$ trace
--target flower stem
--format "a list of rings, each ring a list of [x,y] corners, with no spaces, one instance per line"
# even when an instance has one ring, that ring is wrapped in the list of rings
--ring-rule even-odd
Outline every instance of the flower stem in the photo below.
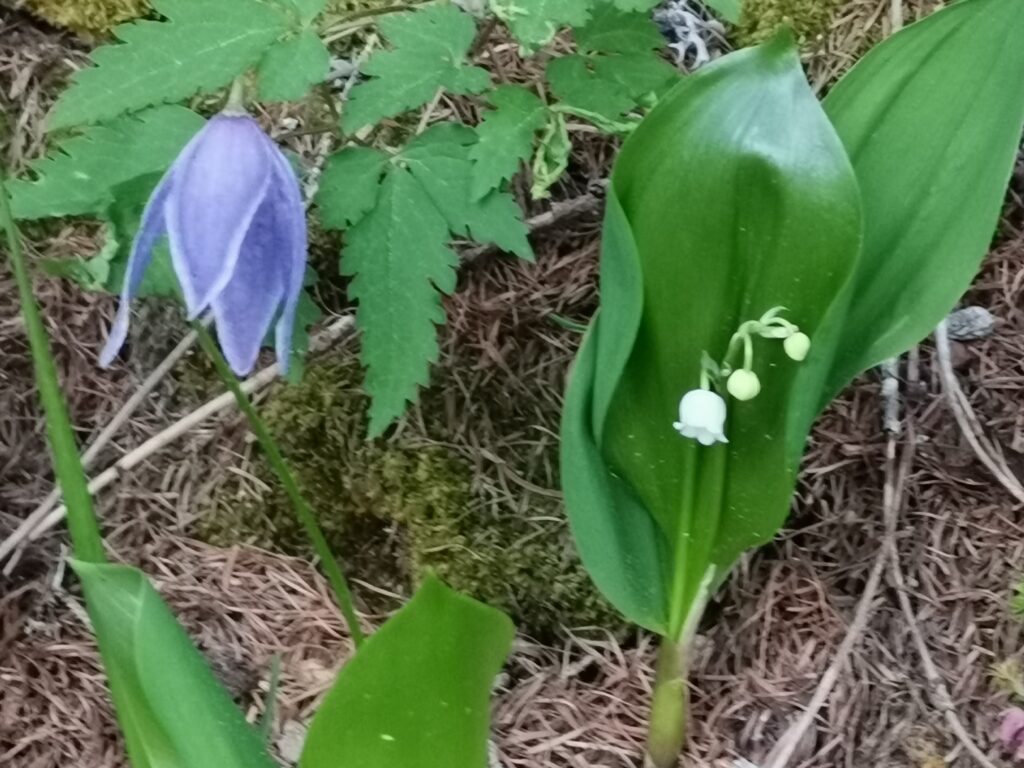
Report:
[[[56,476],[68,512],[67,519],[75,558],[86,562],[101,563],[106,561],[99,525],[93,507],[78,449],[59,382],[48,339],[33,292],[31,283],[21,246],[19,233],[14,221],[4,182],[4,175],[0,169],[0,224],[6,232],[7,246],[16,283],[34,365],[36,383],[46,419],[46,425]]]
[[[192,325],[197,332],[200,344],[213,363],[219,376],[235,398],[240,409],[246,417],[264,452],[271,467],[279,478],[293,508],[313,546],[328,580],[334,592],[356,648],[360,647],[364,639],[354,607],[351,590],[310,506],[303,496],[296,480],[286,463],[276,442],[265,423],[241,388],[239,381],[230,368],[210,334],[200,323]]]
[[[647,749],[646,768],[673,768],[677,764],[685,739],[688,699],[686,655],[688,651],[681,642],[664,637],[657,656]]]

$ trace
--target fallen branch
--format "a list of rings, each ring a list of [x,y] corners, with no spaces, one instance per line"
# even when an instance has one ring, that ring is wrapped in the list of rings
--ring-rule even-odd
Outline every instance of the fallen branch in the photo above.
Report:
[[[151,438],[124,456],[90,481],[88,488],[94,494],[106,488],[139,464],[200,424],[211,417],[235,405],[235,397],[230,393],[224,393],[208,402]],[[347,314],[310,339],[310,355],[322,351],[353,328],[354,316]],[[20,539],[10,546],[15,546],[26,537],[30,540],[37,539],[62,520],[66,514],[66,508],[62,505],[52,510],[35,527],[22,532],[23,525],[11,536],[20,535]],[[280,376],[276,362],[242,382],[242,390],[249,395],[267,386]]]

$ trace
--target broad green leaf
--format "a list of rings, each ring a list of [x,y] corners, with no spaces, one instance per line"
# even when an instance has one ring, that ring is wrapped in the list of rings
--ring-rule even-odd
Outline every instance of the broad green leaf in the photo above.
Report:
[[[515,628],[503,613],[452,591],[434,577],[427,578],[409,603],[379,629],[344,667],[312,721],[300,762],[300,768],[483,768],[487,763],[490,711],[490,691],[511,646]]]
[[[254,0],[153,0],[153,8],[168,19],[162,22],[142,21],[118,27],[115,32],[120,42],[100,47],[92,53],[93,65],[77,73],[71,86],[61,96],[50,118],[50,128],[56,128],[101,121],[154,104],[179,101],[202,91],[209,91],[228,85],[233,78],[257,63],[266,49],[287,30],[288,18],[272,5]]]
[[[635,53],[661,49],[666,46],[666,42],[649,13],[635,13],[625,12],[609,2],[599,2],[595,7],[591,18],[586,24],[574,31],[575,38],[580,49],[589,52],[618,53]]]
[[[778,340],[758,340],[752,366],[764,385],[760,396],[749,402],[728,401],[727,443],[705,448],[672,429],[682,394],[700,386],[702,357],[722,359],[738,326],[781,304],[789,318],[813,337],[849,277],[861,245],[858,189],[843,148],[805,80],[793,42],[787,34],[759,47],[737,52],[683,80],[644,120],[623,147],[612,174],[602,250],[601,305],[570,382],[562,438],[563,481],[568,513],[583,560],[601,589],[627,617],[677,640],[702,591],[725,575],[743,550],[772,538],[787,514],[796,472],[785,441],[790,413],[807,394],[796,386],[800,364],[787,359]]]
[[[852,300],[821,406],[859,372],[907,349],[929,334],[967,289],[991,243],[1021,137],[1024,110],[1024,4],[1018,0],[965,0],[910,26],[878,45],[840,81],[823,103],[851,158],[862,190],[865,220],[865,249],[852,286]]]
[[[326,228],[341,229],[356,223],[376,205],[380,186],[380,178],[388,161],[388,156],[376,150],[362,147],[347,147],[329,158],[322,175],[317,200],[321,220]]]
[[[459,94],[477,93],[489,87],[490,78],[486,70],[466,64],[466,57],[474,39],[476,30],[473,18],[453,5],[430,5],[413,12],[386,16],[379,22],[380,33],[393,47],[373,54],[361,71],[372,79],[354,87],[344,109],[342,120],[343,129],[349,133],[428,103],[440,88]]]
[[[313,30],[305,30],[296,36],[276,44],[267,52],[259,66],[259,96],[262,101],[297,101],[305,97],[313,86],[323,81],[327,75],[330,67],[330,54],[325,44]]]
[[[531,51],[551,41],[560,29],[566,26],[582,26],[589,19],[592,0],[490,0],[490,6],[495,15],[507,24],[517,40],[525,50]]]
[[[477,129],[478,141],[470,150],[470,158],[473,162],[472,199],[479,199],[501,186],[503,182],[513,177],[522,162],[530,156],[536,134],[546,123],[546,106],[534,93],[520,86],[501,85],[490,94],[489,100],[494,109],[487,111]]]
[[[406,401],[415,401],[418,387],[428,384],[430,364],[437,360],[437,328],[445,319],[438,292],[449,293],[455,288],[456,255],[448,246],[448,223],[421,185],[408,172],[398,169],[386,175],[375,207],[347,231],[341,262],[342,274],[354,276],[349,288],[350,297],[358,302],[357,321],[362,333],[362,360],[367,369],[364,386],[371,395],[369,434],[376,436],[405,411]]]
[[[213,674],[207,664],[144,575],[136,569],[119,565],[75,561],[70,562],[82,583],[93,628],[96,635],[128,754],[134,768],[273,768],[256,730],[250,726]]]
[[[99,213],[112,202],[111,188],[135,177],[165,170],[189,140],[203,125],[203,117],[181,106],[161,106],[148,109],[132,116],[124,116],[102,125],[89,126],[81,134],[62,140],[46,157],[30,165],[31,178],[8,181],[14,214],[17,218],[26,219]]]
[[[550,198],[550,189],[561,177],[567,168],[572,147],[563,115],[555,113],[550,113],[532,162],[533,183],[531,189],[531,195],[535,200]]]

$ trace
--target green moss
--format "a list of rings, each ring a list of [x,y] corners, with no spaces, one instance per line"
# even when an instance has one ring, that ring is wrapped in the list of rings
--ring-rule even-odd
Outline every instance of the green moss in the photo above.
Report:
[[[523,631],[548,638],[560,628],[590,625],[622,626],[612,609],[599,597],[577,559],[564,523],[549,510],[519,511],[511,500],[507,505],[486,504],[474,491],[473,470],[458,454],[423,439],[367,442],[364,435],[366,398],[358,388],[363,372],[350,356],[339,354],[310,367],[301,386],[278,388],[261,410],[319,517],[328,538],[352,575],[385,588],[407,590],[431,569],[452,586],[509,612]],[[249,469],[257,480],[233,479],[222,488],[199,523],[199,535],[213,543],[227,546],[241,541],[288,553],[309,555],[307,544],[275,479],[259,459]]]
[[[813,41],[826,33],[836,10],[841,4],[841,0],[745,0],[743,7],[743,15],[738,32],[738,42],[743,46],[755,45],[769,38],[783,25],[790,26],[800,42]]]
[[[40,17],[57,26],[65,27],[87,36],[95,36],[105,34],[118,24],[145,15],[151,8],[149,0],[27,0],[26,7]]]

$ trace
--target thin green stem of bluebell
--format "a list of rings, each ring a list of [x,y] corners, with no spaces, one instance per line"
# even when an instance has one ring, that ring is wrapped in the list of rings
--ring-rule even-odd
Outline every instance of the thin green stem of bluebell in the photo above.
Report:
[[[90,493],[53,359],[47,334],[39,312],[21,245],[20,234],[14,220],[6,190],[4,172],[0,168],[0,225],[5,230],[9,256],[18,290],[21,307],[34,365],[36,383],[45,415],[46,425],[56,476],[68,512],[67,519],[75,558],[86,562],[101,563],[106,561],[100,529],[94,510]]]
[[[358,649],[364,639],[354,607],[350,587],[318,523],[314,512],[303,496],[296,480],[284,459],[276,442],[265,423],[241,388],[239,380],[231,370],[210,333],[200,323],[194,323],[194,327],[198,336],[200,344],[212,362],[218,374],[234,397],[262,448],[271,467],[277,475],[301,524],[304,528],[322,565],[323,570],[334,592],[354,643]]]

